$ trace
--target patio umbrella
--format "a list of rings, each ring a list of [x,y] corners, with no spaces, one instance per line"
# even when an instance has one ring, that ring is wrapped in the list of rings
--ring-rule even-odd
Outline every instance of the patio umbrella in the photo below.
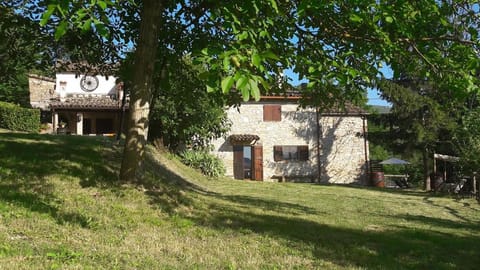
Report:
[[[383,161],[378,164],[380,164],[387,165],[385,164],[392,165],[404,165],[411,164],[407,161],[396,158],[390,158],[388,159]]]

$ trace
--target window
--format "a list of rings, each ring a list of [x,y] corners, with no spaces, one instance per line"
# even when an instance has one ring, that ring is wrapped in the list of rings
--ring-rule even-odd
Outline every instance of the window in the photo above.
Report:
[[[264,105],[263,110],[263,120],[266,121],[281,121],[281,105]]]
[[[285,160],[292,161],[307,161],[309,157],[308,146],[306,145],[302,145],[298,146],[274,146],[274,161],[281,161]]]

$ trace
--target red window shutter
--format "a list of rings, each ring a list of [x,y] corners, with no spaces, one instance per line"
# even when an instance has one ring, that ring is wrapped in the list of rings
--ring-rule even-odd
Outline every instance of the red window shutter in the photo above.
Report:
[[[263,108],[263,120],[266,121],[281,121],[281,105],[264,105]]]
[[[253,166],[253,173],[252,175],[254,180],[261,181],[263,180],[263,148],[261,145],[257,145],[252,147],[253,153]]]
[[[239,145],[235,145],[234,147],[233,145],[234,159],[234,179],[242,179],[244,178],[243,163],[244,159],[243,158],[244,153],[243,152],[243,146]]]
[[[272,109],[272,121],[281,121],[281,105],[274,105]]]
[[[270,105],[264,105],[263,108],[263,121],[271,121],[272,116],[271,107]]]
[[[274,161],[279,161],[283,160],[283,155],[282,146],[274,146]]]

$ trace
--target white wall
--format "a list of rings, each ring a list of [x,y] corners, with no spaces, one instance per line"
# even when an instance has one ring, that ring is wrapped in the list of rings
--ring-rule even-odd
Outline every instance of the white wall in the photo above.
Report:
[[[116,94],[115,86],[117,78],[112,76],[104,77],[106,76],[97,75],[99,82],[98,88],[96,90],[89,92],[83,91],[80,86],[80,82],[83,76],[83,75],[76,76],[75,74],[71,73],[56,73],[56,85],[55,92],[62,96],[62,91],[66,91],[63,93],[67,96],[73,94],[84,94],[105,95],[109,95]],[[65,90],[60,86],[60,82],[66,82]]]

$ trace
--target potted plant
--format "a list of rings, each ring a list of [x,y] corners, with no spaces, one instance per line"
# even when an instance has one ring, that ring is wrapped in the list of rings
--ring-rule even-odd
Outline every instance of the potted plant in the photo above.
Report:
[[[65,122],[61,121],[58,123],[57,134],[66,134],[66,128],[67,124]]]

